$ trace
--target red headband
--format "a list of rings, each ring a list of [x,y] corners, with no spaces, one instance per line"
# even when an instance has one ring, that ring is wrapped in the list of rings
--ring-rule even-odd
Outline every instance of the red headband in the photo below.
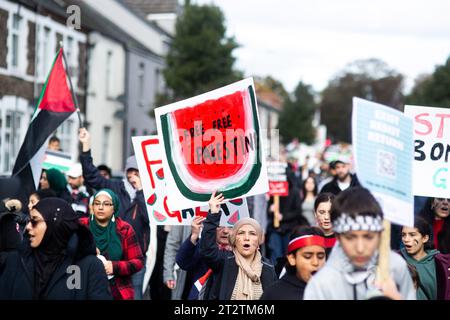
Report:
[[[319,245],[317,246],[325,247],[325,238],[321,236],[315,235],[304,235],[306,236],[302,236],[295,238],[289,242],[288,249],[288,253],[290,253],[300,248],[307,247],[305,246]]]

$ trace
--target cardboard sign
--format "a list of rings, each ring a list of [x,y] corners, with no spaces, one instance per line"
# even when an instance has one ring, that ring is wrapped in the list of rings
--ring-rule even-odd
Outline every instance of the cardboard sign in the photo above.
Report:
[[[180,210],[184,208],[206,205],[212,193],[217,190],[224,194],[226,199],[230,199],[264,193],[268,191],[267,171],[263,152],[255,91],[252,77],[225,87],[179,102],[155,109],[158,133],[164,150],[162,159],[168,191],[172,200],[169,205],[171,210]]]
[[[161,158],[162,152],[157,135],[153,136],[140,136],[132,137],[132,141],[139,170],[147,206],[147,211],[149,215],[150,224],[161,225],[190,225],[194,216],[206,216],[210,207],[206,206],[196,207],[178,210],[169,210],[171,201],[175,201],[166,186],[166,180]],[[220,224],[222,226],[233,226],[240,218],[249,216],[246,199],[237,198],[239,199],[230,200],[226,203],[222,205],[222,214]]]
[[[54,168],[59,170],[62,172],[66,173],[70,168],[73,164],[73,162],[70,154],[67,154],[62,152],[50,150],[46,150],[44,160],[42,164],[42,169],[46,169]]]
[[[287,167],[287,163],[282,162],[278,162],[272,161],[273,162],[268,162],[267,166],[268,170],[269,190],[269,195],[287,196],[289,191],[289,186],[287,180],[286,171]]]
[[[382,207],[385,219],[401,225],[413,226],[414,216],[413,204],[412,183],[413,137],[412,121],[402,113],[392,108],[358,98],[353,98],[352,135],[355,167],[358,178],[362,185],[371,191]]]
[[[450,109],[407,105],[405,108],[405,115],[413,120],[414,132],[414,140],[413,185],[413,191],[414,195],[445,198],[450,198]]]

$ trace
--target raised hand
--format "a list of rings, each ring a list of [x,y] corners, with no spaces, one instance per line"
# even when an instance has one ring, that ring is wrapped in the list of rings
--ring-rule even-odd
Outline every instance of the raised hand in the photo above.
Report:
[[[216,191],[214,191],[211,196],[211,197],[209,201],[209,205],[211,213],[218,213],[220,210],[220,205],[224,203],[224,197],[222,193],[221,193],[216,196]]]
[[[79,140],[82,144],[82,151],[85,152],[89,151],[90,149],[90,135],[86,128],[80,128],[79,131]]]
[[[201,216],[197,216],[192,220],[191,227],[191,235],[190,239],[191,241],[194,245],[196,244],[200,234],[201,228],[203,224],[203,221],[205,218]]]

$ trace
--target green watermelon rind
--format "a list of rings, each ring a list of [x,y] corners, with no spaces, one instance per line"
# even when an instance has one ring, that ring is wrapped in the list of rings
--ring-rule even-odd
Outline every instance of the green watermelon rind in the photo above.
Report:
[[[247,87],[250,95],[253,115],[254,130],[258,138],[256,142],[256,162],[252,167],[250,172],[245,179],[245,182],[222,192],[225,198],[235,198],[244,195],[252,189],[260,175],[262,164],[261,160],[260,131],[259,124],[257,120],[257,110],[255,94],[251,85]],[[184,183],[180,177],[176,169],[176,165],[172,158],[172,155],[170,143],[170,131],[169,114],[163,114],[161,117],[161,126],[163,137],[164,146],[167,157],[168,164],[176,184],[181,194],[186,198],[195,201],[207,201],[211,198],[211,193],[199,193],[191,191]]]

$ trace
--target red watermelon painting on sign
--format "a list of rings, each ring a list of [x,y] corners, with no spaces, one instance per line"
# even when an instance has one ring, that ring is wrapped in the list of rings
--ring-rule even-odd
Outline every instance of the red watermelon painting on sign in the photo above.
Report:
[[[171,210],[179,210],[183,208],[201,206],[207,203],[213,191],[218,190],[223,193],[226,199],[230,199],[264,193],[268,191],[268,184],[265,160],[263,152],[256,97],[252,78],[248,78],[222,88],[179,102],[155,109],[158,133],[163,150],[162,162],[168,191],[174,201],[170,201],[169,206]]]

